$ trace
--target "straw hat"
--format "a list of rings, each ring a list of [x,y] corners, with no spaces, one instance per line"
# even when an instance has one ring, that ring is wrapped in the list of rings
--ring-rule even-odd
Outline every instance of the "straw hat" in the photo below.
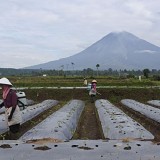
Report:
[[[10,81],[6,78],[1,78],[0,81],[0,85],[6,85],[13,86]]]
[[[92,83],[97,83],[97,81],[96,80],[92,80]]]

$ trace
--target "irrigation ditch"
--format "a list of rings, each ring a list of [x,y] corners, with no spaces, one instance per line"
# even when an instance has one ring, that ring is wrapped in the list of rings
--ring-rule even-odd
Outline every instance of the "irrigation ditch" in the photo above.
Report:
[[[77,128],[74,134],[72,139],[74,140],[77,139],[89,139],[91,140],[104,139],[104,135],[103,134],[101,125],[97,111],[95,107],[94,103],[92,103],[89,101],[88,100],[85,104],[85,107],[80,118],[79,122],[77,126]]]

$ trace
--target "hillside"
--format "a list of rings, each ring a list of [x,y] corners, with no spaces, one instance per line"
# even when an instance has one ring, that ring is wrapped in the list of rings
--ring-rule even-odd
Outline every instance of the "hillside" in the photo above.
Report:
[[[64,65],[64,69],[66,70],[66,66],[69,65],[71,70],[71,68],[73,68],[79,70],[81,70],[89,68],[96,69],[96,64],[100,64],[100,69],[106,69],[110,68],[115,69],[142,69],[146,68],[153,69],[159,69],[160,67],[159,58],[160,60],[160,47],[154,45],[144,40],[139,38],[132,34],[128,32],[112,32],[87,48],[81,52],[69,57],[60,59],[55,61],[52,61],[42,64],[26,67],[28,69],[40,69],[38,68],[47,69],[58,69],[61,67],[60,66]]]

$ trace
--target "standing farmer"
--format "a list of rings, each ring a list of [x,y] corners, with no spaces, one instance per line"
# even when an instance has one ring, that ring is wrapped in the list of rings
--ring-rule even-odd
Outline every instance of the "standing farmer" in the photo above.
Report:
[[[89,90],[89,94],[91,97],[91,102],[93,103],[95,101],[96,91],[97,93],[96,89],[97,81],[96,80],[92,80],[91,87],[90,92]]]
[[[84,80],[83,85],[86,86],[87,86],[88,82],[87,84],[87,79],[85,77]]]
[[[1,105],[0,103],[0,107],[1,109],[4,105],[5,107],[5,116],[6,122],[8,126],[11,133],[13,133],[13,134],[18,132],[20,128],[21,118],[22,120],[21,116],[21,113],[18,105],[17,104],[18,98],[15,91],[11,89],[12,85],[10,81],[6,78],[1,78],[0,81],[0,85],[2,88],[2,95],[3,101]]]

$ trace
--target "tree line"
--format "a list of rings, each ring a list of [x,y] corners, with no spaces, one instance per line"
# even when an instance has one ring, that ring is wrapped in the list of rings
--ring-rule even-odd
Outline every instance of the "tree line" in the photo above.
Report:
[[[99,76],[113,76],[126,77],[130,78],[131,77],[138,76],[142,76],[142,75],[148,78],[149,76],[160,77],[160,70],[152,69],[153,70],[146,69],[148,68],[141,70],[126,70],[128,69],[120,70],[114,70],[111,68],[110,68],[106,70],[98,70],[98,66],[99,67],[97,64],[97,70],[92,70],[94,69],[89,68],[81,70],[65,70],[62,68],[59,70],[54,70],[56,69],[50,70],[45,70],[41,68],[39,69],[22,69],[4,68],[0,68],[0,74],[1,78],[3,76],[65,76],[63,77],[72,76],[82,76],[84,77],[91,76],[89,77],[94,76],[92,77]]]

